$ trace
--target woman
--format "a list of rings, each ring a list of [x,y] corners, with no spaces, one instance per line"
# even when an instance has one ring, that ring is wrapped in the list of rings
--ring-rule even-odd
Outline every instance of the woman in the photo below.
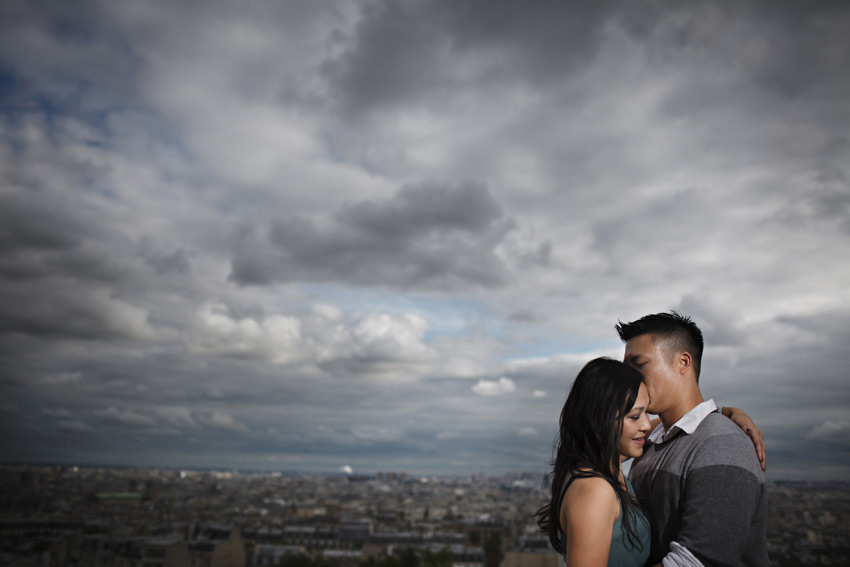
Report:
[[[550,502],[537,511],[538,523],[557,551],[564,554],[568,567],[642,566],[648,557],[650,528],[648,519],[637,503],[632,488],[622,473],[621,466],[626,459],[640,456],[651,425],[646,410],[650,400],[642,376],[638,371],[621,362],[606,358],[598,358],[586,364],[575,379],[561,413],[559,438],[552,474],[552,496]]]

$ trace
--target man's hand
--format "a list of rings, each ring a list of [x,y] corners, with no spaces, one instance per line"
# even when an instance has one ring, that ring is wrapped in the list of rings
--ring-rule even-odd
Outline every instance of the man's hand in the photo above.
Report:
[[[722,407],[722,414],[731,420],[743,430],[750,438],[755,448],[759,462],[763,471],[766,471],[766,450],[764,444],[763,435],[752,419],[741,409],[729,406]]]

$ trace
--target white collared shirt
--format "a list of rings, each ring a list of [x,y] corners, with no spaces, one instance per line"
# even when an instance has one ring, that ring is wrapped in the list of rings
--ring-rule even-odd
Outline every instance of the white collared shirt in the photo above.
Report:
[[[665,432],[663,423],[659,424],[648,437],[649,441],[656,444],[665,442],[671,438],[679,431],[683,431],[687,434],[692,434],[703,420],[711,413],[718,409],[712,398],[697,405],[684,415]]]

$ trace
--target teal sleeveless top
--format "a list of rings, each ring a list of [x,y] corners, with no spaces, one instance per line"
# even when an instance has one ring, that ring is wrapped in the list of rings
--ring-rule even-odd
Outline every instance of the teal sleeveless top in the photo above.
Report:
[[[622,525],[622,518],[626,511],[621,501],[619,514],[613,525],[612,538],[609,550],[608,567],[643,567],[649,555],[650,547],[650,526],[649,521],[645,514],[639,510],[634,510],[632,515],[634,531],[637,538],[637,545],[632,547]],[[573,476],[567,482],[563,488],[559,502],[563,502],[564,495],[575,478],[585,478],[581,476]],[[634,497],[635,493],[631,484],[626,477],[626,486],[629,493]],[[565,534],[561,533],[561,539],[565,544]]]

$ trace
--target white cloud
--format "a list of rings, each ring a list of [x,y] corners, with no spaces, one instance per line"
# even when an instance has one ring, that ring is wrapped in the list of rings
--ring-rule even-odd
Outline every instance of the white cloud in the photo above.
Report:
[[[364,425],[352,428],[352,434],[358,439],[366,441],[393,441],[402,438],[403,432],[400,428],[392,429],[385,427],[370,425]]]
[[[80,420],[78,419],[73,419],[69,420],[63,420],[58,422],[57,425],[58,428],[70,431],[81,432],[90,432],[94,431],[94,429]]]
[[[510,393],[513,393],[516,389],[515,383],[510,379],[506,377],[502,377],[497,381],[480,380],[471,388],[474,393],[480,396],[499,396]]]
[[[595,350],[581,353],[559,353],[551,356],[509,360],[507,367],[511,373],[532,373],[536,375],[558,377],[563,378],[567,384],[572,381],[577,373],[588,361],[601,356],[606,356],[612,358],[622,357],[622,348],[615,349]]]
[[[536,398],[545,398],[547,395],[546,391],[540,390],[535,390],[532,395]]]
[[[156,421],[150,417],[142,414],[130,409],[119,409],[113,406],[100,410],[93,411],[94,415],[108,423],[123,425],[133,427],[150,427],[156,425]]]
[[[164,422],[169,425],[177,428],[198,429],[199,425],[192,416],[191,410],[186,407],[158,407],[155,411]]]
[[[324,321],[338,322],[343,320],[344,312],[336,306],[324,303],[316,303],[311,306],[312,314]]]
[[[479,376],[487,372],[487,366],[480,360],[472,357],[464,358],[451,356],[451,352],[446,352],[446,357],[439,366],[438,372],[444,375],[459,378],[473,378]]]
[[[518,437],[536,437],[540,435],[537,430],[531,427],[522,427],[518,432]]]
[[[840,421],[827,421],[813,428],[807,432],[806,437],[808,439],[826,441],[834,440],[838,439],[845,440],[850,436],[850,421],[846,420]]]
[[[93,292],[91,298],[91,306],[92,312],[97,314],[110,329],[114,331],[135,339],[153,339],[157,334],[148,322],[148,312],[125,301],[112,297],[112,292],[105,289],[100,289]]]
[[[66,418],[71,417],[71,413],[67,410],[63,408],[42,408],[42,412],[46,415],[51,417],[62,418]]]
[[[57,385],[78,384],[82,377],[82,372],[63,372],[65,373],[50,374],[43,377],[41,381],[45,384],[50,385]]]
[[[306,353],[302,342],[300,322],[297,318],[283,315],[274,315],[258,320],[246,317],[237,320],[230,317],[223,305],[205,305],[196,312],[190,324],[190,334],[187,338],[189,347],[196,352],[248,356],[260,358],[274,364],[283,364],[296,362],[304,357]]]
[[[240,432],[249,432],[248,427],[238,421],[230,415],[224,412],[217,411],[211,412],[198,412],[196,418],[199,422],[208,427],[213,429],[228,430]]]
[[[427,358],[432,354],[423,341],[424,335],[428,328],[428,323],[424,318],[413,314],[396,317],[384,314],[366,316],[352,329],[352,338],[357,354],[362,356],[393,360],[422,360]]]
[[[441,440],[450,439],[456,439],[461,437],[461,433],[454,431],[445,431],[437,434],[436,438]]]
[[[308,364],[343,364],[352,361],[361,366],[360,371],[365,371],[370,365],[380,370],[381,366],[396,363],[425,365],[435,354],[423,341],[429,325],[425,319],[415,314],[393,315],[382,313],[345,317],[341,310],[325,306],[317,307],[303,320],[296,316],[277,314],[259,318],[244,317],[239,319],[232,318],[223,305],[205,305],[196,312],[190,324],[187,344],[193,352],[253,358],[277,365]]]

